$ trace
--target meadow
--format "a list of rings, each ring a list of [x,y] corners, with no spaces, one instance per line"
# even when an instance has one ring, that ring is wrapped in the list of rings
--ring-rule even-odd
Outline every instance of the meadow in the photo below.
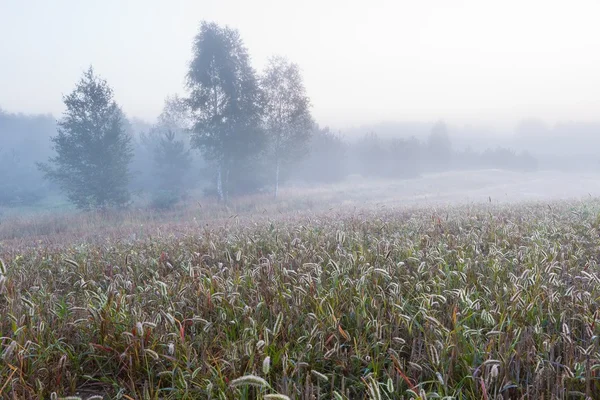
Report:
[[[215,204],[189,205],[165,214],[141,210],[112,214],[83,214],[7,219],[0,224],[0,398],[11,399],[402,399],[544,399],[599,398],[600,392],[599,298],[600,201],[592,197],[585,200],[536,201],[499,204],[492,201],[458,205],[338,204],[332,207],[305,199],[269,201],[256,197],[223,208]]]

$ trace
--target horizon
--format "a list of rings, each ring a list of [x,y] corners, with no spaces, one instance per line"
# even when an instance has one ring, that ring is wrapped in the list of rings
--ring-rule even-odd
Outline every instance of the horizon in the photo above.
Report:
[[[333,133],[352,141],[362,138],[367,134],[373,133],[382,138],[408,138],[413,137],[422,138],[430,133],[430,129],[438,122],[442,122],[447,127],[449,135],[453,139],[471,140],[475,138],[484,136],[497,139],[509,139],[523,136],[523,133],[537,135],[541,132],[552,133],[566,126],[574,125],[579,128],[600,128],[600,119],[590,121],[560,120],[550,124],[539,118],[531,117],[526,117],[517,121],[502,125],[463,123],[449,123],[443,119],[431,120],[383,120],[349,126],[343,129],[328,125],[321,124],[317,121],[320,128],[327,128]],[[61,120],[62,114],[55,114],[50,112],[32,113],[16,110],[10,110],[0,105],[0,114],[37,118],[41,117],[52,118],[56,121]],[[145,125],[149,127],[155,124],[156,120],[154,121],[130,115],[124,110],[128,123],[134,126]],[[519,131],[520,126],[533,123],[538,130],[532,132]],[[396,129],[402,129],[400,134],[390,131]],[[134,132],[141,133],[146,131],[134,128]],[[468,147],[473,143],[465,142],[462,147]],[[414,129],[407,134],[406,129]]]

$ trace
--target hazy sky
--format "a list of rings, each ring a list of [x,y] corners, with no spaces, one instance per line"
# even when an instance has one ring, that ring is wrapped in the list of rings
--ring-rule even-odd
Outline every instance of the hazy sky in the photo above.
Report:
[[[483,123],[513,122],[524,117],[539,117],[549,122],[560,120],[600,120],[600,1],[567,0],[465,0],[388,0],[355,1],[349,0],[292,1],[278,0],[187,0],[89,0],[0,0],[0,107],[10,111],[60,114],[63,110],[62,95],[71,91],[84,69],[91,64],[114,88],[117,100],[128,115],[151,120],[160,112],[165,95],[184,92],[184,78],[190,58],[192,41],[201,20],[210,20],[238,28],[251,54],[254,66],[260,70],[270,55],[283,54],[301,66],[317,122],[340,128],[383,120],[433,120],[442,118],[452,123],[472,122]]]

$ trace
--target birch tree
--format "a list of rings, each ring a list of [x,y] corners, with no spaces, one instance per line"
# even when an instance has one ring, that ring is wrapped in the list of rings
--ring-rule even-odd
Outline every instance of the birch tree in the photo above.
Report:
[[[195,39],[193,47],[193,56],[187,77],[190,96],[188,100],[192,115],[193,124],[192,131],[192,145],[200,149],[207,160],[213,162],[216,168],[216,189],[220,201],[227,201],[230,186],[229,177],[232,170],[243,164],[244,160],[255,155],[263,146],[260,126],[261,118],[261,96],[255,71],[250,64],[250,58],[237,30],[220,26],[214,23],[203,22]]]
[[[265,127],[269,141],[269,150],[274,172],[274,197],[278,196],[282,168],[298,160],[307,153],[313,123],[310,112],[310,101],[306,93],[299,67],[295,64],[282,57],[272,57],[269,62],[261,78],[261,87],[264,97],[264,115]]]

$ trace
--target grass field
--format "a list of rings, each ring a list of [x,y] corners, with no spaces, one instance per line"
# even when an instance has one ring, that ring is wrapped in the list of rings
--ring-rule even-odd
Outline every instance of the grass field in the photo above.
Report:
[[[166,215],[140,211],[111,215],[78,215],[5,221],[0,227],[0,399],[66,398],[181,399],[388,399],[410,398],[503,399],[600,398],[599,302],[600,201],[591,198],[585,201],[555,201],[550,203],[488,204],[449,206],[380,206],[321,208],[300,201],[259,206],[260,199],[250,199],[224,210],[215,205],[182,209]]]

